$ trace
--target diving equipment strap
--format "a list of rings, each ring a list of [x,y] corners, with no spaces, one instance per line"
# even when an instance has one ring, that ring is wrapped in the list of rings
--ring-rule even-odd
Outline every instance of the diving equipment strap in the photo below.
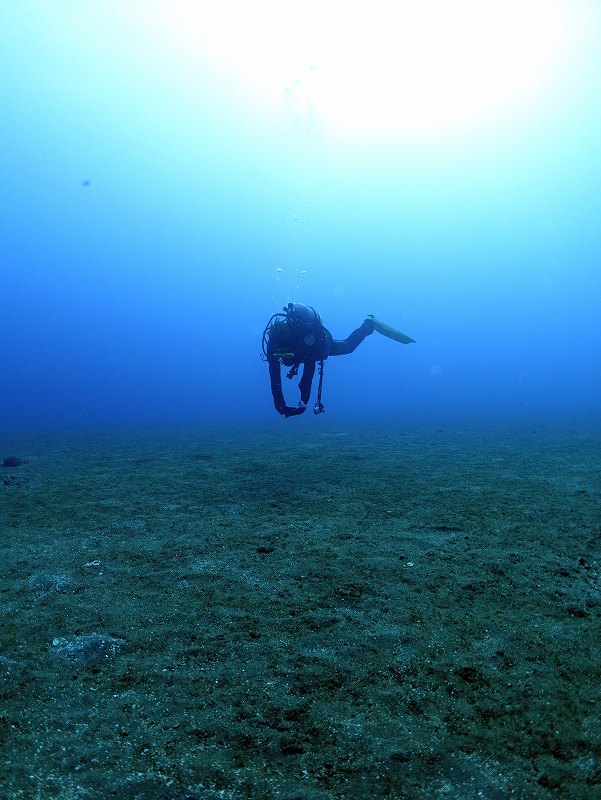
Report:
[[[322,360],[318,362],[318,369],[319,379],[317,399],[313,410],[315,415],[325,412],[325,408],[321,401],[322,388],[324,371],[324,361]]]

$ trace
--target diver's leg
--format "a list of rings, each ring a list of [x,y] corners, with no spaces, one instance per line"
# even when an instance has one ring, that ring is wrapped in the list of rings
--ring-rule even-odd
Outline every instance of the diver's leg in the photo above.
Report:
[[[355,330],[344,340],[339,340],[333,339],[330,346],[329,356],[350,354],[360,345],[367,336],[373,333],[374,327],[373,319],[367,318],[359,328]]]

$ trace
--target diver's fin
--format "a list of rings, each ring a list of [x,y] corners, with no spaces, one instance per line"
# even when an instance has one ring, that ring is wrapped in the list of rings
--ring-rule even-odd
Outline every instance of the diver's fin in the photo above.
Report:
[[[367,318],[373,320],[374,330],[383,335],[393,340],[404,344],[415,343],[413,339],[407,335],[376,319],[373,315],[369,315]]]

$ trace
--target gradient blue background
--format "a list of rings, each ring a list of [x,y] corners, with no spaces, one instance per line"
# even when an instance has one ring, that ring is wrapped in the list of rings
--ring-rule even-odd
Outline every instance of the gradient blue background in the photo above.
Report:
[[[334,136],[319,115],[299,114],[290,100],[292,75],[282,75],[281,107],[272,115],[206,57],[193,59],[169,36],[162,41],[138,22],[158,10],[184,15],[191,3],[0,0],[0,226],[2,337],[0,356],[2,379],[0,424],[3,428],[248,421],[301,428],[353,418],[360,422],[392,415],[406,420],[447,418],[598,419],[600,392],[601,112],[601,32],[599,3],[573,0],[573,14],[586,16],[587,37],[574,60],[552,77],[540,96],[504,120],[457,135],[377,140]],[[269,316],[291,299],[316,306],[335,337],[345,337],[369,312],[410,334],[418,344],[404,347],[374,334],[354,355],[327,361],[324,392],[327,415],[284,420],[273,411],[266,366],[259,358],[262,330]]]

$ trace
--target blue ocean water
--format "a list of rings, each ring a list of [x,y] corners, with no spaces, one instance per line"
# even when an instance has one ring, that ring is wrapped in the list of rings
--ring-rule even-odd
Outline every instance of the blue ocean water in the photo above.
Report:
[[[221,10],[235,3],[147,2],[0,0],[1,204],[2,390],[0,424],[3,428],[246,421],[303,427],[340,419],[438,419],[446,417],[598,419],[601,392],[599,303],[601,295],[599,189],[601,182],[601,9],[593,0],[519,4],[532,12],[527,20],[517,11],[497,67],[481,85],[473,82],[479,59],[486,66],[486,41],[467,66],[457,97],[482,94],[462,125],[442,108],[411,126],[409,99],[403,127],[392,66],[369,72],[380,56],[357,42],[353,57],[361,66],[336,88],[351,102],[353,114],[330,113],[319,82],[337,42],[320,42],[325,67],[309,46],[303,62],[303,15],[317,13],[315,4],[238,4],[237,39],[232,46]],[[352,355],[327,361],[324,388],[325,416],[282,420],[273,409],[265,365],[260,359],[261,335],[268,318],[291,300],[317,307],[335,337],[344,338],[369,312],[412,336],[417,342],[406,347],[374,334]],[[546,57],[513,78],[511,98],[491,84],[516,65],[514,36],[533,51],[545,34]],[[298,64],[276,61],[297,32],[302,42]],[[258,87],[255,68],[263,53],[269,92]],[[379,129],[367,99],[378,92],[383,113]],[[458,30],[466,30],[471,4],[457,4]],[[427,98],[432,82],[423,88],[408,66],[406,80]],[[342,30],[355,4],[336,5]],[[360,76],[384,75],[365,91]],[[252,17],[260,6],[262,42]],[[434,77],[444,80],[443,58]],[[552,28],[549,8],[561,23]],[[433,26],[429,39],[445,34]]]

